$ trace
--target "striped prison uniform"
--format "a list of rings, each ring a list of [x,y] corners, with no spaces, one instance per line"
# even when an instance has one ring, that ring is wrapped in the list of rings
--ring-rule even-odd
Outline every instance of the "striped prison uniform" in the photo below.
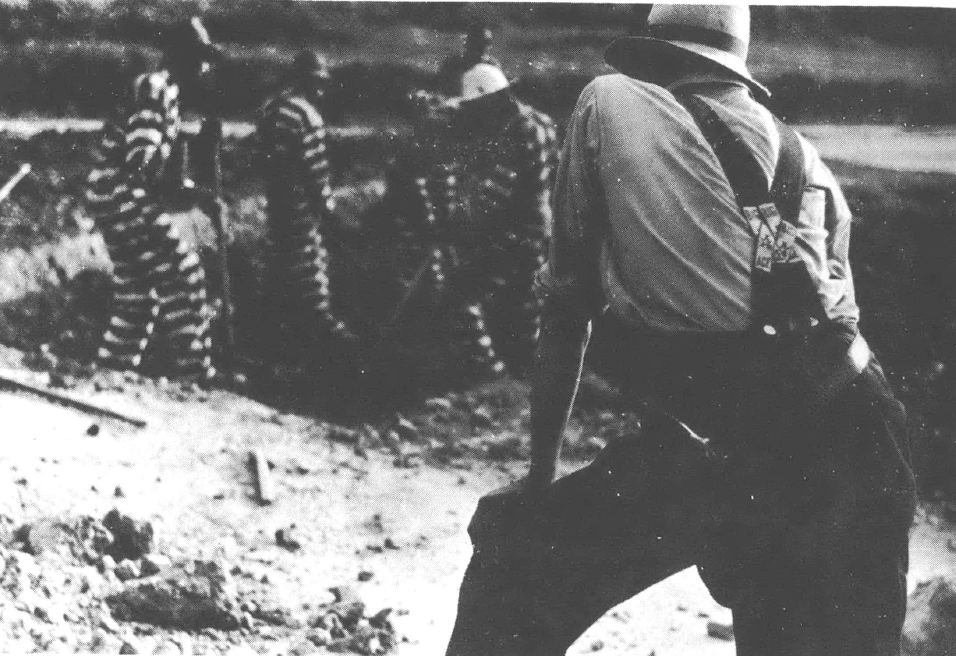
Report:
[[[179,88],[167,70],[141,74],[135,81],[130,109],[119,121],[107,123],[87,181],[86,200],[98,227],[102,232],[114,268],[111,318],[96,353],[101,364],[116,369],[138,370],[146,374],[207,379],[215,375],[211,360],[212,340],[204,269],[196,250],[183,240],[168,215],[163,214],[161,193],[170,175],[170,159],[180,137]]]
[[[458,162],[456,177],[460,180],[459,203],[454,221],[464,238],[461,256],[467,265],[460,268],[455,280],[462,340],[479,359],[485,359],[490,351],[502,359],[514,373],[524,372],[530,366],[539,328],[540,303],[534,292],[534,277],[544,258],[545,243],[551,222],[550,194],[557,158],[557,140],[555,126],[549,117],[522,103],[515,102],[516,109],[501,131],[488,141],[466,149]]]
[[[330,256],[323,244],[321,229],[329,219],[334,206],[331,191],[331,175],[326,146],[326,127],[317,106],[292,86],[284,90],[264,104],[260,111],[257,129],[261,160],[266,181],[268,215],[269,251],[267,256],[265,309],[267,320],[281,331],[280,343],[286,346],[286,357],[292,348],[309,348],[342,340],[353,342],[355,337],[344,322],[332,311],[328,272]]]
[[[557,160],[557,140],[554,122],[546,115],[517,101],[511,118],[489,144],[465,144],[457,157],[442,155],[440,149],[421,149],[414,159],[414,184],[420,198],[418,205],[420,220],[407,227],[418,230],[432,251],[431,283],[452,297],[451,336],[463,353],[466,370],[496,374],[506,369],[502,359],[518,373],[530,365],[539,324],[540,304],[534,292],[534,274],[543,262],[545,244],[551,220],[550,193]]]

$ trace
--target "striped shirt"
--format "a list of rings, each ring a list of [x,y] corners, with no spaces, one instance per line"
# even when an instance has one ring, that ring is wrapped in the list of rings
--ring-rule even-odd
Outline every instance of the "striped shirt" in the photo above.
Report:
[[[467,149],[460,171],[461,182],[462,210],[457,220],[466,233],[478,231],[498,242],[534,242],[537,249],[547,236],[552,222],[551,193],[558,156],[556,130],[553,121],[546,115],[521,102],[515,102],[516,110],[492,142]]]
[[[181,126],[179,88],[166,69],[138,76],[135,81],[129,110],[117,121],[111,121],[105,126],[95,158],[95,165],[88,177],[87,199],[94,206],[112,202],[133,188],[151,189],[161,183],[166,168],[179,135]]]
[[[314,104],[294,88],[289,88],[267,101],[260,111],[257,130],[261,153],[265,156],[264,170],[275,193],[303,195],[324,199],[327,207],[331,200],[331,175],[326,146],[326,126],[320,113]]]
[[[755,239],[724,172],[693,118],[667,89],[619,74],[597,77],[581,94],[568,127],[555,187],[555,221],[548,261],[538,276],[543,291],[566,306],[594,315],[604,306],[632,325],[664,332],[734,332],[748,329],[753,319],[753,279]],[[859,319],[848,255],[851,214],[839,186],[813,147],[801,138],[806,164],[806,186],[797,226],[796,247],[809,272],[828,319],[853,328]],[[770,112],[756,102],[741,83],[725,79],[705,78],[679,81],[672,89],[693,93],[709,105],[754,154],[769,190],[780,148],[780,138]]]

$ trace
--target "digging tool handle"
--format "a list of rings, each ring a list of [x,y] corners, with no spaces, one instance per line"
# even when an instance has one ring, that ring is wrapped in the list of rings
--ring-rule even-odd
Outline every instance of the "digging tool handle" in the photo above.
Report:
[[[29,163],[23,163],[20,167],[17,173],[8,180],[0,189],[0,201],[5,200],[16,186],[18,184],[33,170]]]
[[[256,494],[257,500],[260,505],[269,505],[275,500],[276,496],[274,484],[269,468],[268,461],[260,449],[252,449],[249,454],[249,463],[255,478]]]
[[[391,332],[399,323],[409,304],[421,289],[425,280],[426,274],[430,268],[434,257],[431,251],[418,268],[409,285],[406,289],[392,314],[386,319],[372,348],[374,350],[380,347]]]
[[[234,341],[231,284],[228,256],[229,228],[224,199],[221,159],[221,147],[223,130],[222,121],[214,117],[204,120],[200,141],[207,141],[211,150],[209,162],[211,169],[209,181],[211,185],[208,211],[216,233],[221,304],[220,325],[220,333],[222,341],[222,355],[221,368],[228,386],[233,379],[234,357]]]
[[[51,402],[82,411],[86,413],[109,418],[124,422],[142,429],[147,425],[146,421],[67,396],[4,377],[0,377],[0,388],[4,388],[29,393]]]

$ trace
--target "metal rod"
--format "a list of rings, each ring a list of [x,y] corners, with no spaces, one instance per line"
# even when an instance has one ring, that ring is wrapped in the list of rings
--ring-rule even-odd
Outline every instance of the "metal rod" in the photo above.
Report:
[[[6,182],[0,189],[0,201],[5,200],[16,186],[20,182],[31,172],[32,168],[29,163],[23,163],[20,167],[17,173]]]
[[[42,398],[48,401],[91,414],[107,417],[130,424],[139,428],[144,428],[148,423],[144,420],[133,417],[58,393],[47,390],[25,383],[0,376],[0,387],[29,393]]]
[[[235,339],[234,335],[231,281],[228,252],[229,244],[229,220],[225,207],[223,187],[223,177],[221,164],[222,120],[211,116],[203,123],[203,130],[211,148],[210,159],[210,180],[212,201],[209,206],[210,216],[216,233],[221,305],[220,321],[222,342],[221,352],[222,356],[221,367],[226,387],[232,387],[234,380],[234,349]]]

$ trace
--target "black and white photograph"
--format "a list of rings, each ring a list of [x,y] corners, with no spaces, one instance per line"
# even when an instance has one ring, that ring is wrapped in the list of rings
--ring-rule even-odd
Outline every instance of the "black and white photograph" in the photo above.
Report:
[[[0,413],[6,445],[0,454],[0,654],[119,654],[241,656],[956,656],[956,5],[636,4],[589,2],[415,2],[268,0],[0,0]]]

